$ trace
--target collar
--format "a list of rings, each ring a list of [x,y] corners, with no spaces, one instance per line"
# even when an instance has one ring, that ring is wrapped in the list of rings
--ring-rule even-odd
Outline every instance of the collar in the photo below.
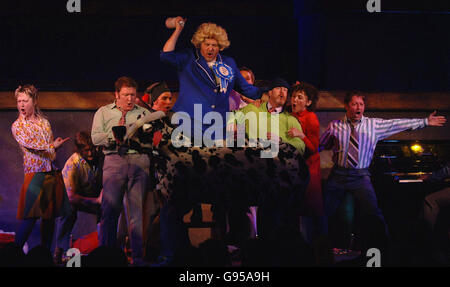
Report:
[[[296,117],[302,117],[308,114],[310,112],[306,109],[301,112],[299,112],[291,113]]]
[[[346,115],[345,115],[343,119],[343,122],[348,123],[352,125],[356,126],[360,124],[364,121],[365,121],[366,117],[363,115],[360,120],[355,123],[353,123],[348,119]]]
[[[209,66],[205,59],[201,54],[197,48],[196,51],[196,57],[195,61],[196,63],[199,67],[202,70],[214,87],[218,86],[217,85],[214,74],[212,70]],[[215,61],[216,62],[222,62],[222,58],[219,52]]]
[[[111,105],[110,109],[111,108],[112,109],[116,108],[120,111],[121,110],[117,107],[116,102],[115,100]],[[134,110],[138,108],[136,104],[135,103],[132,110]]]
[[[78,156],[78,161],[83,164],[88,164],[88,162],[83,158],[79,152],[76,152],[77,158]]]
[[[19,122],[25,123],[26,125],[26,123],[37,124],[41,124],[41,122],[45,119],[40,116],[36,115],[35,119],[34,120],[30,119],[26,119],[21,113],[18,118]]]
[[[97,161],[95,157],[94,156],[94,161],[91,163],[90,163],[85,159],[83,158],[79,152],[75,152],[76,156],[77,155],[80,165],[84,165],[89,167],[91,170],[95,171],[97,168]]]
[[[283,107],[282,106],[274,109],[276,110],[275,111],[271,113],[274,113],[278,114],[282,112],[283,111]],[[268,101],[267,103],[267,111],[269,111],[272,107],[270,103]]]

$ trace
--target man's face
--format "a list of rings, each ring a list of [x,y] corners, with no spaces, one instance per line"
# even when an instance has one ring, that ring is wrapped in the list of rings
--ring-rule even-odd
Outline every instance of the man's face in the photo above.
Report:
[[[274,88],[268,92],[269,98],[269,103],[270,103],[272,107],[277,108],[282,106],[286,103],[288,91],[288,89],[284,87],[276,87]]]
[[[166,113],[172,108],[172,96],[171,92],[163,92],[154,103],[152,108],[157,111],[162,111]]]
[[[243,77],[249,84],[253,85],[254,83],[254,81],[251,74],[247,71],[244,70],[240,71],[240,72]]]
[[[26,118],[30,118],[29,117],[34,115],[35,111],[35,105],[33,102],[33,100],[28,94],[24,93],[18,93],[17,98],[17,107],[20,114]]]
[[[201,43],[200,50],[201,54],[205,59],[208,62],[215,61],[217,56],[219,52],[219,46],[217,40],[213,39],[206,39]]]
[[[94,146],[86,145],[81,149],[80,153],[81,157],[85,159],[86,161],[91,162],[94,160]]]
[[[357,95],[354,95],[349,103],[345,105],[346,113],[348,119],[349,119],[353,122],[359,121],[362,117],[364,112],[365,106],[364,101],[362,97]]]
[[[127,112],[133,109],[134,106],[136,101],[136,89],[133,87],[129,87],[123,86],[119,92],[115,92],[116,101],[116,105],[118,106],[121,111],[125,111]]]

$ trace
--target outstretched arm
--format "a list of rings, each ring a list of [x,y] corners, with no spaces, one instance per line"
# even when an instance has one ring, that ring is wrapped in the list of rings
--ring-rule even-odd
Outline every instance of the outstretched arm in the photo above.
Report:
[[[375,124],[375,130],[377,135],[377,139],[381,140],[390,136],[397,133],[407,130],[413,130],[426,127],[427,126],[442,126],[446,122],[446,118],[442,116],[436,116],[436,110],[426,118],[420,119],[392,119],[388,120],[380,119],[376,119]]]

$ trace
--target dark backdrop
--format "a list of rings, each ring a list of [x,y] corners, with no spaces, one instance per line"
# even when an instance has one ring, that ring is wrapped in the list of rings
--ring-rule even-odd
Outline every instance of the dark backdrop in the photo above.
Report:
[[[226,1],[144,1],[134,0],[121,2],[93,0],[81,0],[82,13],[67,13],[64,0],[32,1],[21,0],[15,1],[3,1],[0,13],[0,90],[12,90],[22,82],[33,82],[42,90],[110,90],[115,79],[122,75],[129,75],[137,79],[142,87],[155,80],[177,81],[175,71],[159,62],[159,51],[171,33],[164,25],[165,17],[183,14],[189,20],[179,42],[178,48],[190,46],[189,40],[200,23],[210,21],[220,24],[228,31],[232,46],[223,53],[234,57],[239,66],[245,65],[253,69],[258,79],[268,80],[277,76],[286,77],[291,83],[297,79],[309,81],[322,89],[330,90],[355,88],[370,91],[449,91],[450,48],[449,39],[450,16],[448,7],[433,1],[420,1],[419,5],[412,1],[382,1],[382,13],[367,13],[366,0],[354,1],[297,0],[283,1],[230,0]]]

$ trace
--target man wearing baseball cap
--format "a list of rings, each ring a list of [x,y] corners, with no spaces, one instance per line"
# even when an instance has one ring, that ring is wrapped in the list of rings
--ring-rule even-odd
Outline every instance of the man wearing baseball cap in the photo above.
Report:
[[[289,114],[284,108],[287,98],[288,91],[290,87],[286,80],[279,78],[275,78],[270,85],[268,94],[269,98],[268,102],[263,103],[258,106],[254,104],[250,104],[239,110],[235,116],[237,124],[243,124],[245,119],[245,115],[251,112],[256,113],[257,125],[256,129],[259,129],[260,124],[267,124],[267,129],[268,135],[258,135],[259,138],[265,138],[265,136],[271,140],[278,139],[293,146],[303,155],[305,151],[305,144],[299,137],[289,137],[288,132],[290,128],[294,127],[302,131],[301,126],[296,118]],[[271,117],[276,115],[279,115],[279,122],[278,127],[271,127]],[[250,130],[256,128],[246,124],[246,133],[250,138],[252,134],[257,134],[257,132],[253,133]],[[267,121],[264,123],[260,121],[259,113],[267,113]]]

